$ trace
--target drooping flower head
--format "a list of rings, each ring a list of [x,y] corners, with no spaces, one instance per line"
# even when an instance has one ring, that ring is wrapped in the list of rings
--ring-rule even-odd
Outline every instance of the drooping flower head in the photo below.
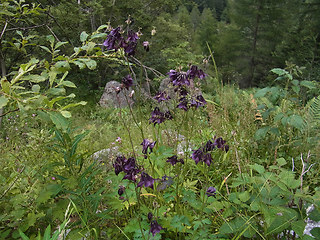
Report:
[[[209,187],[206,192],[206,195],[209,197],[217,195],[216,194],[216,189],[213,187]]]
[[[169,97],[165,91],[164,92],[160,92],[153,98],[158,101],[159,104],[161,101],[166,101],[170,99],[171,99],[170,96]]]
[[[166,162],[170,163],[172,166],[173,166],[179,162],[183,164],[184,164],[184,163],[183,159],[177,159],[179,158],[175,155],[171,157],[168,157]]]
[[[187,74],[186,72],[182,72],[174,70],[169,70],[171,71],[166,74],[168,74],[172,84],[174,85],[172,86],[179,86],[186,85],[190,85],[190,82],[187,76]]]
[[[155,234],[160,232],[163,228],[160,226],[156,220],[153,220],[150,225],[151,226],[150,231],[151,232],[154,237],[155,235]]]
[[[150,152],[148,153],[151,153],[156,143],[156,141],[152,142],[151,143],[148,139],[144,139],[142,143],[139,145],[142,145],[142,149],[143,147],[142,152],[143,154],[147,154],[148,148]]]
[[[177,108],[183,109],[184,111],[188,111],[189,107],[187,98],[185,97],[183,97],[179,99],[179,105],[178,103]]]
[[[195,162],[197,164],[201,161],[202,161],[204,153],[203,152],[201,148],[200,148],[196,150],[193,150],[192,156],[191,157]]]
[[[127,179],[135,182],[137,174],[141,171],[136,164],[135,158],[132,157],[128,159],[123,156],[118,156],[113,164],[113,165],[115,169],[115,174],[117,175],[121,172],[127,173],[126,174],[123,179]]]
[[[166,120],[171,120],[172,118],[172,116],[170,112],[168,111],[165,113],[161,112],[159,108],[157,107],[155,107],[155,108],[151,114],[151,116],[149,120],[150,123],[154,123],[154,125],[159,124],[165,121]]]
[[[153,186],[155,179],[148,175],[147,173],[143,172],[141,174],[141,179],[137,186],[140,187],[145,186],[143,187],[147,187],[145,188],[149,187],[153,189]]]
[[[133,80],[130,74],[128,75],[122,79],[122,85],[128,90],[133,84]]]
[[[144,49],[147,53],[149,50],[149,45],[150,45],[148,41],[144,41],[143,44]]]

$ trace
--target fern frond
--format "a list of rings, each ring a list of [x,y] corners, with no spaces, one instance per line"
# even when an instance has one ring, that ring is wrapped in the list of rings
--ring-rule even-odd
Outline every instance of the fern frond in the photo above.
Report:
[[[318,97],[314,98],[310,101],[309,112],[309,116],[312,118],[309,120],[314,121],[320,121],[320,94]]]

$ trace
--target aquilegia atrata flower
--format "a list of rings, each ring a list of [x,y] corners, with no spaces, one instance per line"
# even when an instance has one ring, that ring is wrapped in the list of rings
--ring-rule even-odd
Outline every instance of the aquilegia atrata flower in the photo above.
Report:
[[[216,189],[213,187],[209,187],[206,192],[206,195],[209,197],[217,195],[216,194]]]
[[[150,231],[151,232],[154,237],[155,235],[155,234],[160,232],[163,228],[160,226],[156,220],[153,220],[150,225],[151,226]]]
[[[155,179],[148,175],[147,173],[143,172],[141,174],[141,179],[139,183],[136,185],[139,187],[143,187],[141,186],[148,187],[149,187],[153,189],[153,186]]]

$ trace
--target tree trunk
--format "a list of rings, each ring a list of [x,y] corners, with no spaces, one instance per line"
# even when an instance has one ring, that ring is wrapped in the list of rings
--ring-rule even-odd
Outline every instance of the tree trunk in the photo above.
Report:
[[[0,49],[0,59],[1,71],[1,75],[2,77],[6,76],[6,69],[4,57],[2,52]],[[4,108],[1,108],[0,111],[0,128],[1,130],[2,122],[2,115],[4,111]],[[1,48],[1,44],[0,42],[0,46]]]
[[[250,88],[252,84],[254,79],[254,76],[256,68],[256,59],[255,59],[257,47],[257,41],[259,29],[259,25],[260,23],[262,4],[260,0],[257,9],[257,13],[255,21],[254,29],[253,33],[252,52],[251,58],[250,61],[250,65],[249,82],[249,86]]]

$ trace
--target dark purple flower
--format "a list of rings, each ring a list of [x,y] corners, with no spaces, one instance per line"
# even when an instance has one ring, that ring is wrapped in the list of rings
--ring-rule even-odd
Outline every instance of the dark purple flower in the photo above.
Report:
[[[124,47],[125,53],[129,56],[131,56],[135,54],[135,51],[137,44],[133,42],[128,42]]]
[[[144,172],[142,172],[141,175],[141,179],[137,186],[140,187],[145,186],[143,187],[147,187],[145,188],[149,187],[153,189],[154,179],[146,173]]]
[[[162,101],[166,101],[170,99],[171,99],[170,96],[169,97],[165,91],[164,92],[160,92],[153,98],[156,100],[160,103]]]
[[[137,175],[140,171],[140,170],[136,168],[132,170],[126,174],[123,178],[124,179],[130,180],[134,182],[136,182],[137,176]]]
[[[224,145],[224,149],[226,153],[229,151],[229,145]]]
[[[128,75],[122,79],[122,85],[127,89],[133,85],[133,80],[130,74]]]
[[[139,38],[138,34],[132,30],[129,30],[128,33],[127,42],[137,43],[137,41]]]
[[[150,232],[151,232],[153,236],[157,233],[159,233],[163,228],[158,224],[156,220],[153,220],[150,225],[151,225],[151,227]]]
[[[127,161],[125,157],[123,156],[118,156],[113,164],[113,166],[115,169],[115,174],[117,175],[121,172],[123,171],[123,165],[125,161]]]
[[[149,50],[149,42],[148,41],[144,41],[143,44],[143,46],[146,52],[150,51]]]
[[[184,86],[180,86],[174,89],[175,92],[178,92],[179,96],[184,97],[188,95],[188,91]]]
[[[214,143],[210,140],[209,139],[204,147],[204,152],[208,152],[213,150],[215,147]]]
[[[121,36],[120,29],[121,31],[120,27],[116,27],[118,28],[113,29],[109,34],[103,44],[105,47],[106,45],[107,50],[117,50],[120,46],[121,48],[121,43],[123,40],[123,38]]]
[[[202,161],[208,165],[209,166],[210,166],[212,162],[212,158],[211,153],[207,153],[205,154],[204,155]]]
[[[136,167],[136,162],[134,158],[132,157],[128,159],[124,162],[123,169],[123,171],[126,173],[128,173],[135,169]]]
[[[227,142],[220,137],[216,139],[215,138],[214,145],[218,147],[216,148],[222,149],[220,148],[224,148],[224,144]]]
[[[142,152],[143,154],[147,154],[148,149],[151,151],[148,153],[151,153],[156,143],[156,141],[152,142],[151,143],[148,139],[144,139],[142,143],[139,145],[142,145],[142,149],[143,147]]]
[[[203,152],[201,148],[200,148],[196,150],[193,150],[193,152],[191,157],[195,162],[197,165],[201,160],[202,162]]]
[[[188,102],[187,98],[183,97],[184,98],[180,98],[179,101],[180,101],[178,105],[177,104],[177,108],[184,109],[182,110],[187,111],[189,109]]]
[[[167,73],[169,76],[174,87],[175,86],[190,85],[190,82],[187,76],[187,73],[185,72],[179,72],[175,70],[169,70],[171,71]]]
[[[184,163],[183,159],[177,159],[179,158],[175,155],[171,157],[168,157],[166,162],[170,163],[172,166],[173,166],[179,162],[183,164],[184,164]]]
[[[216,194],[216,189],[213,187],[209,187],[206,192],[206,195],[209,197],[217,195]]]
[[[151,114],[150,120],[149,118],[150,123],[154,123],[154,125],[159,124],[165,121],[166,120],[171,120],[172,118],[172,116],[170,112],[168,111],[165,113],[161,112],[159,108],[157,107],[155,107],[155,108]]]
[[[200,69],[196,66],[194,65],[193,64],[187,72],[187,74],[188,78],[193,79],[197,77],[201,79],[205,78],[206,74]]]
[[[195,107],[196,108],[204,106],[207,102],[205,100],[202,95],[198,95],[195,99],[193,98],[191,99],[190,104],[191,107]]]
[[[149,221],[151,221],[153,217],[153,215],[150,211],[147,216]]]
[[[120,186],[118,190],[119,197],[120,196],[124,194],[125,187],[124,186]]]

